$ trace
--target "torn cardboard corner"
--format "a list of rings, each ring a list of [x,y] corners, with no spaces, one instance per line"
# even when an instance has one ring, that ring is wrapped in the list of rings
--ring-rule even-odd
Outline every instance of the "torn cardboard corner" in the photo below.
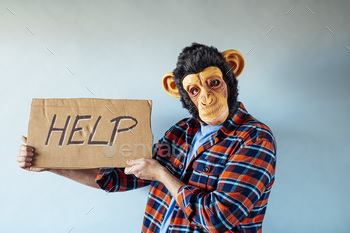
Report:
[[[151,100],[119,100],[107,99],[80,98],[76,99],[32,99],[30,116],[28,128],[28,145],[35,147],[35,154],[33,158],[33,167],[50,168],[82,169],[106,167],[127,167],[126,161],[129,159],[144,158],[151,158],[153,137],[151,130],[150,120],[151,114]]]

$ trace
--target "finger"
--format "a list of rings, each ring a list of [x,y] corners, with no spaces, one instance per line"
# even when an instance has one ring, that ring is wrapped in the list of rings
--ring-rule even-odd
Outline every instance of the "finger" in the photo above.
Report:
[[[19,148],[19,150],[24,151],[33,152],[34,150],[34,148],[30,146],[25,145],[21,145]]]
[[[25,143],[27,143],[27,137],[23,136],[22,134],[21,136],[21,140]]]
[[[22,168],[26,168],[31,166],[31,163],[29,162],[20,162],[19,161],[18,166]]]
[[[21,150],[18,152],[18,156],[21,157],[33,157],[34,153],[29,151],[30,152]]]
[[[30,151],[25,151],[21,150],[18,152],[18,156],[22,156],[27,157],[28,156],[32,157],[34,154],[34,152]]]
[[[30,162],[34,159],[31,157],[21,157],[23,156],[19,157],[21,156],[17,157],[17,162]]]
[[[127,164],[130,165],[134,165],[137,163],[135,161],[137,160],[127,160]]]
[[[139,172],[137,171],[139,171],[137,167],[133,166],[125,168],[127,169],[127,173],[124,174],[135,174]]]
[[[124,170],[125,175],[126,174],[130,174],[131,170],[132,172],[133,167],[132,166],[130,167],[126,167]]]
[[[131,165],[135,165],[141,163],[142,160],[143,162],[143,158],[139,158],[141,159],[129,160],[127,160],[127,164]]]

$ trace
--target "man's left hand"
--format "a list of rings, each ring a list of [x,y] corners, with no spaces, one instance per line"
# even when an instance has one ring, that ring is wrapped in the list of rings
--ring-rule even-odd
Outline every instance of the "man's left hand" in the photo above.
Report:
[[[127,164],[132,166],[126,167],[124,171],[125,174],[132,174],[136,176],[136,177],[140,179],[151,180],[159,181],[161,173],[164,171],[164,167],[158,163],[159,162],[153,159],[139,158],[141,159],[129,160],[128,159]]]

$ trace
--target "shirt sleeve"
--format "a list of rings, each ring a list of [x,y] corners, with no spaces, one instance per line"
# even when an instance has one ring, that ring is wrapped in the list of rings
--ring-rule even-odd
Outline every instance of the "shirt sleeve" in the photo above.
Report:
[[[98,184],[100,188],[108,192],[118,192],[131,190],[143,187],[149,185],[152,181],[139,179],[133,175],[126,175],[124,172],[124,168],[100,168],[99,172],[95,180],[97,184]]]
[[[227,162],[223,171],[219,177],[217,189],[211,192],[208,192],[195,186],[187,185],[183,185],[178,189],[177,201],[189,221],[199,225],[211,232],[225,232],[230,230],[236,226],[244,220],[264,193],[267,188],[273,184],[275,168],[275,146],[273,142],[263,139],[242,146],[235,154],[231,155]]]

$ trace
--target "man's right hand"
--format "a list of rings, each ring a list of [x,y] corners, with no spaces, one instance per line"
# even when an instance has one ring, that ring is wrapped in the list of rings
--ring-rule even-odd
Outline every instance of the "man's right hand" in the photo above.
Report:
[[[36,168],[32,167],[32,161],[35,149],[33,147],[26,145],[22,144],[19,148],[19,152],[17,158],[18,166],[23,169],[30,171],[39,172],[48,170],[49,169],[41,168]],[[27,142],[27,138],[22,135],[21,137],[22,141],[26,144]]]

